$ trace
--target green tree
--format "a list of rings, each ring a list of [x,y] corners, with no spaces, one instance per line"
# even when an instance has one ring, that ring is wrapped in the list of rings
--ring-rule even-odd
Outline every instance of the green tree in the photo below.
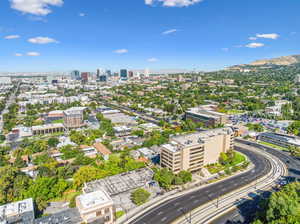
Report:
[[[156,180],[162,188],[168,189],[170,188],[175,176],[173,173],[166,168],[162,168],[164,169],[155,169],[154,172],[155,172],[154,176],[154,180]]]
[[[52,147],[53,148],[57,146],[59,142],[58,138],[54,137],[50,137],[52,138],[49,138],[47,142],[49,147]]]
[[[73,182],[76,189],[79,189],[85,182],[89,182],[94,180],[103,178],[107,176],[108,175],[107,171],[104,171],[100,169],[96,168],[92,166],[82,166],[84,167],[80,167],[80,169],[75,173],[73,177],[74,181]]]
[[[178,173],[178,178],[179,176],[182,180],[184,184],[185,183],[192,181],[192,176],[191,172],[187,171],[183,171],[185,170],[181,171]]]
[[[131,200],[137,205],[139,205],[143,204],[148,201],[149,198],[151,194],[149,192],[142,188],[140,188],[138,189],[133,192],[132,192],[131,196]]]
[[[24,195],[25,191],[31,183],[31,179],[27,176],[19,171],[18,170],[17,168],[9,166],[4,166],[6,167],[0,167],[0,204],[3,204],[11,202],[16,200],[20,200],[24,199]]]

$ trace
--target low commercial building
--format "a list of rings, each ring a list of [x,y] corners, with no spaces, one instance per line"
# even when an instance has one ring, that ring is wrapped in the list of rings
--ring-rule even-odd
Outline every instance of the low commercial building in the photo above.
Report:
[[[3,224],[30,224],[34,223],[35,216],[34,213],[33,199],[31,197],[30,199],[26,199],[21,201],[11,203],[0,206],[0,223]]]
[[[185,119],[187,120],[191,120],[195,122],[200,122],[207,126],[225,125],[228,121],[228,115],[224,114],[225,113],[220,113],[207,108],[206,106],[200,106],[202,107],[197,107],[188,109],[185,114]]]
[[[120,174],[108,177],[90,182],[84,184],[83,191],[85,193],[89,193],[103,189],[111,196],[119,195],[119,194],[123,193],[130,192],[138,188],[144,188],[148,186],[153,181],[152,179],[154,174],[152,170],[148,168],[143,168]]]
[[[258,136],[258,140],[259,140],[273,144],[283,147],[289,148],[287,147],[293,146],[300,147],[300,138],[293,136],[282,134],[267,132],[266,133],[262,133]]]
[[[47,124],[43,125],[35,126],[32,127],[32,131],[33,135],[39,135],[50,134],[54,133],[61,132],[65,131],[65,128],[63,124],[59,123],[54,123],[56,124]]]
[[[93,223],[112,224],[114,221],[114,215],[113,201],[110,197],[107,192],[102,189],[97,190],[97,191],[81,195],[76,198],[76,205],[82,218],[85,223]]]
[[[83,113],[85,109],[85,107],[73,107],[66,110],[64,112],[64,124],[66,128],[70,129],[75,128],[79,128],[84,126],[84,122]]]
[[[203,166],[217,162],[221,153],[224,152],[225,153],[229,150],[233,148],[233,143],[234,133],[231,128],[222,128],[220,129],[216,129],[200,132],[185,135],[175,136],[171,138],[169,143],[162,146],[160,162],[162,167],[166,167],[175,173],[177,173],[183,170],[187,170],[193,172],[201,170]]]

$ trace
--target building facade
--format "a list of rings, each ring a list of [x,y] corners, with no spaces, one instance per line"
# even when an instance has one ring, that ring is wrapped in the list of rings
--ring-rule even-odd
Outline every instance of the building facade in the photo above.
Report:
[[[7,224],[30,224],[34,223],[35,216],[34,211],[34,207],[33,200],[31,197],[30,199],[26,199],[21,201],[14,202],[0,206],[0,223]]]
[[[81,79],[80,72],[81,71],[75,70],[71,72],[71,79],[74,80],[80,80]]]
[[[219,157],[222,152],[226,153],[229,150],[233,148],[234,131],[230,128],[224,128],[220,129],[214,129],[206,131],[194,133],[186,135],[176,136],[171,138],[169,143],[162,146],[161,153],[161,160],[160,162],[162,167],[166,167],[175,173],[179,173],[180,171],[185,170],[193,172],[201,170],[202,167],[206,165],[218,162]]]
[[[83,107],[74,107],[64,111],[64,124],[66,128],[70,129],[75,128],[79,128],[83,126],[84,126],[84,122],[83,113],[85,108]]]
[[[113,224],[114,222],[114,211],[113,202],[108,193],[103,190],[99,190],[94,192],[81,195],[76,198],[76,205],[82,218],[85,223],[94,223],[109,224]]]
[[[225,114],[221,113],[211,110],[200,107],[195,107],[197,108],[191,108],[186,111],[185,115],[185,119],[187,120],[191,120],[195,122],[200,122],[204,124],[206,126],[212,126],[223,125],[227,123],[228,121],[228,116]]]
[[[128,74],[126,69],[121,69],[120,72],[120,78],[128,79],[126,78],[128,78]]]

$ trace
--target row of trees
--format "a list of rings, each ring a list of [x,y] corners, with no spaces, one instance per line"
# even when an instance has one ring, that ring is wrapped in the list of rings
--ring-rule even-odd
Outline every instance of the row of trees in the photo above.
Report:
[[[171,171],[166,168],[158,169],[159,168],[154,168],[154,172],[155,172],[154,176],[154,180],[158,182],[161,187],[165,189],[169,189],[174,185],[181,185],[189,182],[192,181],[192,175],[190,172],[186,171],[182,171],[177,174],[178,175],[175,174]]]
[[[300,217],[300,182],[295,182],[284,186],[281,190],[277,192],[273,192],[270,198],[261,201],[260,205],[261,211],[257,212],[256,219],[252,224],[260,224],[264,223],[275,224],[295,224],[299,223]]]

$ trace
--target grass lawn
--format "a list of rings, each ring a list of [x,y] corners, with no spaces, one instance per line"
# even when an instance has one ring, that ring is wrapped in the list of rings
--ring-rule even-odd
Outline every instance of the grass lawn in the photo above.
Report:
[[[65,121],[62,119],[58,119],[60,120],[56,120],[52,121],[52,124],[63,123]]]
[[[214,174],[224,170],[227,168],[233,167],[246,161],[246,157],[240,153],[235,151],[234,152],[234,157],[228,164],[224,165],[223,165],[219,163],[207,165],[206,167],[211,174]]]
[[[116,219],[117,219],[124,215],[126,213],[123,211],[117,211],[115,214]]]
[[[238,110],[232,109],[234,110],[228,110],[226,113],[230,115],[241,114],[239,113],[244,113],[244,111],[242,110]]]
[[[280,146],[270,143],[262,141],[258,141],[258,143],[271,147],[277,149],[284,151],[288,151],[288,149],[281,146]]]

